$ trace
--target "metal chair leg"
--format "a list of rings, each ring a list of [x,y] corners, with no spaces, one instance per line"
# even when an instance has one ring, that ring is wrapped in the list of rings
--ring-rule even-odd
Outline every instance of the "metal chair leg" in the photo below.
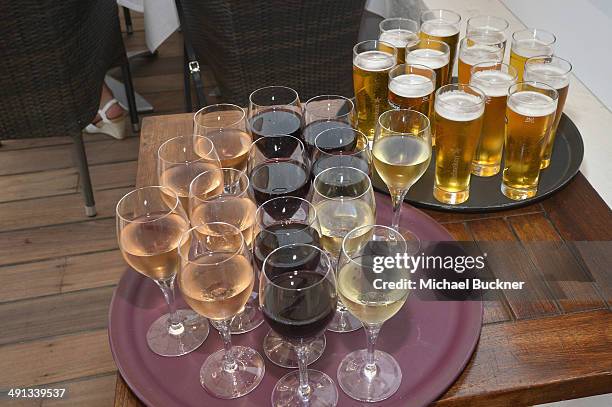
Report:
[[[130,8],[124,7],[123,8],[124,19],[126,27],[126,31],[128,35],[132,35],[133,33],[133,28],[131,16],[130,12]]]
[[[185,108],[186,112],[192,112],[193,107],[192,104],[191,88],[190,73],[188,65],[189,62],[187,52],[184,48],[184,59],[183,66],[184,86]]]
[[[72,138],[75,145],[75,163],[78,169],[81,188],[85,203],[85,214],[89,217],[96,216],[97,212],[96,211],[94,198],[86,155],[85,147],[83,141],[82,134]]]
[[[132,124],[132,129],[136,134],[139,130],[139,122],[137,109],[135,97],[134,88],[128,60],[126,60],[121,67],[123,80],[125,88],[126,97],[128,102],[128,106],[131,124]]]

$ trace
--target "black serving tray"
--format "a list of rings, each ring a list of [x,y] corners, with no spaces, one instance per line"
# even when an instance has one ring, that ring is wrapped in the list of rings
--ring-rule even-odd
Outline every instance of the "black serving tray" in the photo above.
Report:
[[[456,205],[443,204],[433,197],[434,174],[435,168],[435,153],[429,167],[423,176],[410,190],[406,197],[405,201],[419,207],[458,212],[479,212],[503,210],[528,205],[543,199],[564,187],[577,173],[583,159],[584,151],[583,140],[576,126],[564,113],[558,128],[550,165],[547,169],[541,171],[538,189],[536,196],[522,201],[514,201],[503,195],[500,189],[502,178],[501,171],[493,177],[479,177],[471,175],[470,196],[466,202]],[[374,189],[388,194],[388,189],[374,170],[373,183]]]

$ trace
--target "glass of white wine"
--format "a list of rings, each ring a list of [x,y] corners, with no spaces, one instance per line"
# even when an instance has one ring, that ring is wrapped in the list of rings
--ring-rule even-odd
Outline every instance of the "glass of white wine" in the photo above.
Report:
[[[179,197],[181,204],[187,213],[188,209],[189,186],[192,180],[199,174],[205,171],[221,167],[219,158],[211,140],[206,137],[200,136],[194,137],[181,135],[170,139],[160,145],[158,151],[157,172],[160,185],[164,186],[175,192]],[[197,148],[200,153],[195,152]]]
[[[408,296],[408,289],[389,289],[389,285],[382,285],[386,282],[398,282],[411,277],[408,269],[395,267],[385,268],[380,272],[375,272],[375,257],[393,257],[408,252],[407,243],[399,232],[387,226],[375,225],[363,225],[348,233],[344,239],[336,275],[338,295],[349,311],[363,323],[367,339],[367,348],[351,352],[341,361],[337,371],[338,384],[346,394],[359,401],[376,402],[386,399],[394,394],[400,386],[402,378],[401,368],[392,355],[374,348],[383,323],[395,315],[402,307]],[[361,238],[367,236],[366,241]]]
[[[430,163],[432,152],[432,146],[430,122],[427,116],[417,111],[404,109],[386,111],[379,117],[372,150],[374,167],[389,190],[393,207],[393,215],[392,226],[395,230],[399,230],[401,210],[403,201],[410,188],[420,179],[427,169]]]
[[[265,371],[264,361],[260,354],[252,348],[243,346],[232,346],[230,327],[232,319],[241,312],[249,298],[254,287],[255,279],[250,253],[241,230],[225,222],[207,222],[194,227],[182,234],[179,246],[180,250],[181,266],[178,276],[178,284],[185,300],[197,313],[208,318],[221,335],[224,344],[223,349],[209,355],[200,369],[200,383],[210,394],[223,399],[232,399],[243,396],[256,388],[263,378]]]
[[[331,167],[319,173],[313,181],[314,191],[312,202],[315,207],[320,227],[320,244],[323,249],[330,254],[330,259],[337,260],[340,253],[343,238],[352,230],[360,226],[375,223],[376,215],[376,206],[374,194],[369,176],[359,169],[352,167]],[[361,323],[349,313],[344,305],[339,301],[336,314],[328,329],[334,332],[350,332],[361,328]],[[367,236],[352,235],[354,240],[367,239]]]
[[[180,237],[189,227],[189,221],[176,193],[167,187],[159,186],[148,186],[131,191],[119,200],[116,209],[116,227],[119,246],[125,260],[133,269],[150,278],[159,286],[167,303],[168,313],[157,319],[150,327],[147,333],[147,344],[152,351],[161,356],[180,356],[195,350],[206,340],[209,331],[208,322],[193,311],[185,309],[177,310],[174,301],[174,282],[180,264],[178,250]]]
[[[255,235],[256,224],[255,215],[257,207],[249,195],[249,179],[246,173],[232,168],[221,168],[206,171],[194,178],[189,189],[189,202],[191,225],[196,226],[210,222],[225,222],[238,228],[243,234],[246,246],[251,249]],[[254,291],[243,312],[239,313],[233,320],[231,325],[232,333],[239,334],[248,332],[256,328],[263,322],[263,318],[258,309],[257,300],[257,292]]]

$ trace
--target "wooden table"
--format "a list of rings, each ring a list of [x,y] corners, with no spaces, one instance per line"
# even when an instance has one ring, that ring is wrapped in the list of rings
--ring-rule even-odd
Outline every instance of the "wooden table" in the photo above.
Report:
[[[498,277],[512,276],[516,279],[526,281],[526,289],[533,290],[530,294],[536,301],[520,301],[510,292],[499,292],[498,299],[485,302],[483,328],[478,346],[470,362],[460,377],[434,405],[439,406],[513,406],[534,404],[612,392],[612,212],[580,172],[568,186],[543,202],[508,211],[474,214],[425,211],[448,229],[457,240],[478,241],[482,251],[495,251],[495,262],[490,266]],[[163,141],[178,134],[192,132],[191,113],[144,118],[141,135],[137,187],[155,183],[157,149]],[[118,374],[114,406],[142,406]],[[555,257],[533,249],[528,242],[549,241],[558,246]],[[517,250],[502,252],[495,245],[487,246],[487,241],[509,241],[517,243]],[[543,282],[538,273],[555,274],[567,277],[552,284]]]

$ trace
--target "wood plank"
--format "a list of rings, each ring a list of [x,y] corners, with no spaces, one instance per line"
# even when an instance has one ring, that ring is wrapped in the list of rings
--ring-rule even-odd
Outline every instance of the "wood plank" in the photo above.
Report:
[[[117,247],[115,232],[115,219],[106,219],[49,227],[12,232],[0,233],[0,265],[26,262],[79,254],[113,249]]]
[[[11,151],[28,149],[33,148],[44,148],[50,146],[54,146],[68,144],[72,144],[73,142],[71,137],[67,136],[55,136],[51,137],[18,139],[2,140],[0,146],[0,152],[2,153]],[[102,137],[84,137],[84,141],[87,145],[98,142],[105,141],[106,139]]]
[[[5,328],[0,333],[0,345],[24,341],[29,341],[40,338],[68,334],[107,327],[108,310],[114,287],[105,287],[91,290],[87,290],[20,301],[16,301],[0,304],[0,318]]]
[[[529,405],[610,392],[612,385],[612,314],[608,311],[592,311],[510,323],[484,325],[478,347],[470,363],[456,382],[434,405],[441,407],[453,406],[488,407]]]
[[[612,274],[611,270],[612,260],[612,241],[582,241],[578,242],[571,242],[569,243],[575,253],[579,256],[585,267],[589,272],[592,279],[597,282],[597,287],[609,308],[612,308]]]
[[[120,198],[134,188],[128,186],[127,188],[109,189],[96,192],[95,196],[97,213],[97,217],[88,219],[85,215],[83,209],[83,196],[79,193],[3,203],[0,203],[0,232],[29,228],[40,227],[58,224],[114,217],[116,204]]]
[[[0,267],[0,275],[3,282],[0,286],[0,300],[5,301],[12,301],[71,292],[81,290],[115,285],[127,268],[119,249],[82,255],[66,256],[48,260],[9,266]]]
[[[19,200],[70,194],[77,191],[79,175],[75,167],[63,169],[32,173],[4,176],[0,177],[0,191],[4,191],[0,196],[0,203]],[[134,175],[137,164],[136,160],[125,162],[90,166],[90,173],[94,190],[98,190],[130,186],[134,185]]]
[[[0,382],[4,388],[34,386],[74,379],[86,376],[90,376],[114,372],[116,368],[110,352],[106,328],[94,331],[17,344],[5,345],[0,347],[3,361],[3,369],[0,369]]]
[[[14,174],[74,167],[73,160],[73,145],[63,145],[51,146],[41,149],[35,149],[21,150],[5,152],[0,149],[0,160],[3,164],[0,168],[0,175],[9,175]],[[103,164],[116,162],[137,160],[138,156],[138,147],[139,141],[137,137],[132,137],[122,140],[116,140],[105,137],[104,141],[88,144],[86,147],[89,165]]]
[[[129,388],[119,373],[117,376],[115,391],[115,396],[114,407],[141,407],[145,405],[140,401],[133,393]]]
[[[595,309],[607,307],[597,292],[593,280],[584,271],[574,256],[546,218],[541,214],[509,218],[508,221],[523,244],[530,258],[542,273],[554,297],[565,313]]]
[[[531,318],[559,313],[557,306],[551,298],[551,293],[543,282],[541,274],[531,262],[529,257],[515,237],[506,222],[502,219],[484,219],[469,222],[468,226],[472,232],[477,243],[482,252],[487,254],[487,263],[494,276],[503,281],[524,281],[525,283],[522,290],[503,290],[504,295],[516,319]]]
[[[607,241],[612,240],[612,211],[588,182],[580,172],[574,179],[562,190],[543,202],[544,207],[549,217],[563,239],[567,241]]]
[[[491,211],[474,213],[458,212],[442,211],[427,209],[421,209],[440,223],[461,222],[483,219],[506,218],[512,216],[543,212],[543,208],[540,203],[530,205],[509,210],[497,211]]]

